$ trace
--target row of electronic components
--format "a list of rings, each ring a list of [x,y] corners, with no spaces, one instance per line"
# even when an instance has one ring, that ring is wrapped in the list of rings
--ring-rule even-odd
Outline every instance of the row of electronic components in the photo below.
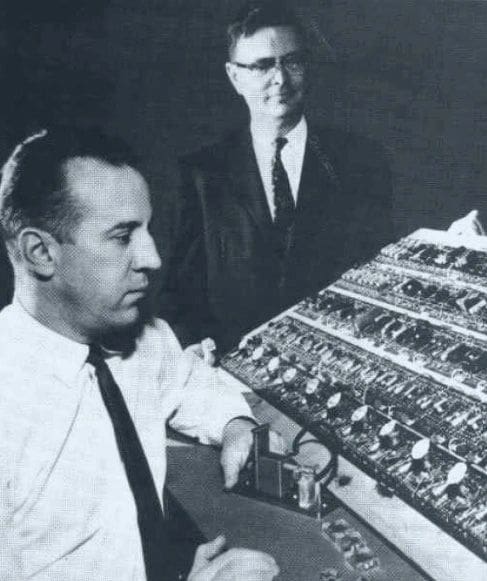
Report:
[[[302,322],[287,318],[274,323],[263,332],[248,341],[226,359],[225,364],[229,370],[269,398],[279,407],[284,405],[285,412],[293,408],[304,422],[327,427],[342,443],[344,453],[364,468],[373,469],[379,482],[384,478],[392,487],[402,491],[410,502],[435,511],[441,522],[456,532],[456,536],[467,540],[478,547],[484,546],[487,539],[487,520],[484,515],[487,507],[486,477],[471,468],[460,458],[436,447],[430,439],[401,426],[398,413],[393,420],[385,414],[394,410],[382,406],[377,409],[352,397],[353,390],[346,390],[347,376],[358,378],[368,366],[371,375],[371,363],[382,369],[369,386],[369,393],[386,395],[387,389],[390,407],[402,394],[393,393],[401,383],[400,374],[377,358],[358,357],[357,350],[339,341],[327,342],[319,331],[307,328]],[[314,335],[312,343],[321,346],[316,352],[328,374],[328,379],[322,382],[323,374],[312,376],[320,367],[311,363],[318,358],[310,356],[305,364],[300,360],[298,347],[303,345],[303,334]],[[424,388],[409,403],[421,405],[428,404],[424,410],[424,418],[428,418],[431,406],[424,390],[428,382],[420,377],[420,383],[412,383],[406,390],[411,396],[420,384]],[[341,388],[333,370],[340,370]],[[441,411],[446,402],[435,402]],[[458,414],[457,410],[450,413],[454,422]],[[294,356],[290,357],[290,344],[294,349]],[[372,404],[376,399],[372,394],[368,400]],[[383,388],[377,389],[383,380]]]
[[[333,291],[325,290],[313,299],[308,299],[297,305],[295,311],[314,320],[318,319],[321,325],[326,328],[337,329],[343,334],[356,338],[373,340],[375,344],[389,350],[393,353],[404,353],[412,363],[422,366],[426,365],[440,373],[487,395],[487,349],[480,342],[473,339],[468,340],[450,331],[438,328],[426,322],[407,318],[406,316],[382,307],[373,306],[360,300],[339,294]],[[312,348],[308,340],[308,348]]]
[[[487,277],[487,266],[486,253],[478,250],[468,249],[464,247],[453,247],[426,242],[412,238],[404,238],[397,243],[386,247],[381,251],[381,255],[395,262],[409,262],[441,270],[456,271],[461,273],[478,277]]]
[[[384,265],[379,262],[373,262],[348,271],[332,286],[347,288],[359,293],[409,310],[424,312],[441,322],[446,318],[450,322],[458,326],[483,332],[487,331],[487,293],[477,289],[455,285],[450,281],[432,281],[430,277],[412,276],[408,274],[391,269],[389,264]]]
[[[267,365],[261,366],[261,370],[257,375],[262,383],[271,384],[275,392],[281,396],[284,400],[297,406],[305,407],[317,401],[316,394],[321,387],[319,379],[315,377],[304,378],[302,372],[300,373],[296,367],[290,367],[285,365],[279,370],[279,356],[274,356],[267,360]],[[346,410],[342,409],[345,395],[332,389],[326,391],[328,399],[321,397],[322,403],[320,404],[326,414],[321,418],[329,417],[333,414],[337,416],[347,414]],[[427,407],[436,410],[446,410],[432,402],[433,394],[430,399],[424,395],[425,383],[421,392],[420,384],[416,383],[411,385],[408,391],[410,397],[416,390],[420,389],[416,403],[422,408],[426,409],[424,404],[428,403]],[[459,420],[470,413],[470,408],[463,411],[457,405],[457,409],[450,409],[449,415],[446,415],[446,421],[450,420],[457,425],[461,424]],[[356,402],[355,407],[350,419],[351,423],[357,425],[364,419],[360,414],[366,413],[369,407]],[[254,351],[251,358],[258,368],[266,348],[259,344]],[[436,438],[439,443],[445,443],[440,440]],[[473,419],[467,420],[472,424]],[[479,420],[478,413],[475,417]],[[390,390],[392,384],[388,384]],[[460,450],[456,449],[455,454]]]
[[[383,403],[383,408],[393,407],[394,415],[407,425],[422,421],[424,434],[445,446],[451,439],[457,453],[465,452],[469,462],[480,463],[487,459],[485,447],[476,444],[487,431],[487,417],[479,403],[473,405],[471,400],[459,393],[450,391],[425,378],[419,378],[413,373],[387,364],[377,357],[373,357],[338,341],[326,341],[318,331],[303,333],[304,324],[285,318],[269,329],[269,338],[264,345],[257,336],[244,348],[248,354],[249,365],[256,364],[251,374],[257,373],[258,384],[271,382],[275,386],[283,385],[284,390],[297,402],[301,396],[304,405],[322,401],[323,388],[330,388],[334,394],[337,384],[348,386],[352,394],[365,403],[374,399]],[[310,363],[304,364],[301,358],[282,352],[303,347],[305,335],[307,348],[311,342],[313,346],[306,354],[313,354],[315,364]],[[275,345],[279,344],[281,353],[269,340],[273,340]]]

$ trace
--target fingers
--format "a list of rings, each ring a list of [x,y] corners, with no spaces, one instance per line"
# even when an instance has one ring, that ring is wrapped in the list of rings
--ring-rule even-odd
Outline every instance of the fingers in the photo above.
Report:
[[[230,445],[226,446],[222,449],[221,458],[221,465],[223,470],[224,482],[224,488],[228,490],[234,487],[238,480],[239,473],[245,464],[250,450],[250,446],[246,444],[242,439]]]
[[[486,233],[484,228],[479,218],[478,219],[478,214],[479,214],[477,210],[475,210],[474,225],[475,223],[476,233],[479,235],[485,235]]]
[[[485,234],[484,230],[481,223],[479,219],[479,214],[478,210],[473,210],[465,217],[466,225],[471,228],[472,233],[479,235]]]
[[[453,222],[447,232],[457,235],[485,235],[485,231],[481,222],[479,218],[479,214],[478,210],[473,210],[462,218]]]
[[[221,459],[220,460],[222,466],[224,478],[224,488],[228,490],[232,488],[238,481],[239,472],[244,466],[248,458],[253,442],[253,436],[252,432],[254,425],[247,422],[235,422],[228,423],[223,436]],[[269,433],[269,447],[272,452],[282,454],[286,453],[287,448],[284,440],[281,435],[272,430]]]
[[[224,535],[220,535],[212,541],[199,546],[196,552],[192,569],[188,577],[188,581],[243,581],[272,581],[279,573],[279,569],[274,559],[269,555],[263,552],[240,548],[234,548],[222,554],[226,541]]]
[[[255,426],[251,421],[241,418],[236,418],[227,423],[223,431],[222,444],[222,449],[220,461],[223,471],[225,489],[230,489],[237,483],[239,473],[245,464],[250,452],[253,441],[253,435],[252,431]]]
[[[209,565],[205,572],[212,581],[246,581],[270,581],[276,577],[279,573],[279,569],[274,559],[269,555],[263,552],[240,548],[236,548],[230,550],[214,559]]]
[[[195,354],[207,364],[214,367],[216,360],[215,351],[216,353],[216,345],[213,339],[209,338],[205,338],[199,343],[188,346],[185,350]]]
[[[217,555],[221,553],[225,546],[226,540],[224,535],[218,535],[215,539],[199,546],[195,554],[194,564],[196,565],[197,561],[209,561],[216,557]]]
[[[212,338],[206,338],[202,340],[201,345],[204,360],[208,365],[213,366],[216,360],[215,354],[216,350],[216,344]]]

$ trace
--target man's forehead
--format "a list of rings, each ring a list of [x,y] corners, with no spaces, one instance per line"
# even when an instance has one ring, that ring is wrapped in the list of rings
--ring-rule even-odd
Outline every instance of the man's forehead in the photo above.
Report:
[[[87,157],[77,157],[67,160],[64,166],[64,173],[67,187],[71,196],[85,208],[90,208],[98,214],[105,214],[114,218],[120,213],[129,218],[133,215],[143,213],[151,209],[147,184],[141,174],[135,169],[129,165],[116,166],[98,159]]]
[[[253,60],[263,58],[281,56],[285,54],[299,50],[302,48],[298,35],[293,27],[289,26],[278,26],[258,29],[253,35],[240,37],[236,44],[234,54],[234,60],[245,62],[249,57]]]
[[[138,171],[129,165],[114,165],[106,161],[92,157],[74,157],[69,159],[65,162],[63,167],[65,178],[71,186],[80,188],[89,186],[94,187],[109,186],[117,182],[127,182],[127,186],[139,187],[146,182]]]

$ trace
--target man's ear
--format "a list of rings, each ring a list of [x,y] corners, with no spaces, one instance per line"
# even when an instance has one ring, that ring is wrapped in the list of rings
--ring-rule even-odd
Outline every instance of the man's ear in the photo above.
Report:
[[[40,229],[34,228],[26,228],[19,233],[18,238],[18,248],[20,252],[22,260],[29,270],[41,278],[48,279],[53,276],[55,269],[55,260],[59,244],[52,235]]]
[[[239,82],[238,73],[235,65],[234,65],[230,62],[226,62],[225,65],[227,75],[231,83],[238,94],[242,94],[241,93],[239,86]]]

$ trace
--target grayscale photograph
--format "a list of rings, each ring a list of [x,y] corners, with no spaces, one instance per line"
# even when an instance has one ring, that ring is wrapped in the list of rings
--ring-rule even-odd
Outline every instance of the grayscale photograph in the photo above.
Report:
[[[43,0],[2,0],[0,12],[0,581],[487,581],[487,1],[481,0]]]

